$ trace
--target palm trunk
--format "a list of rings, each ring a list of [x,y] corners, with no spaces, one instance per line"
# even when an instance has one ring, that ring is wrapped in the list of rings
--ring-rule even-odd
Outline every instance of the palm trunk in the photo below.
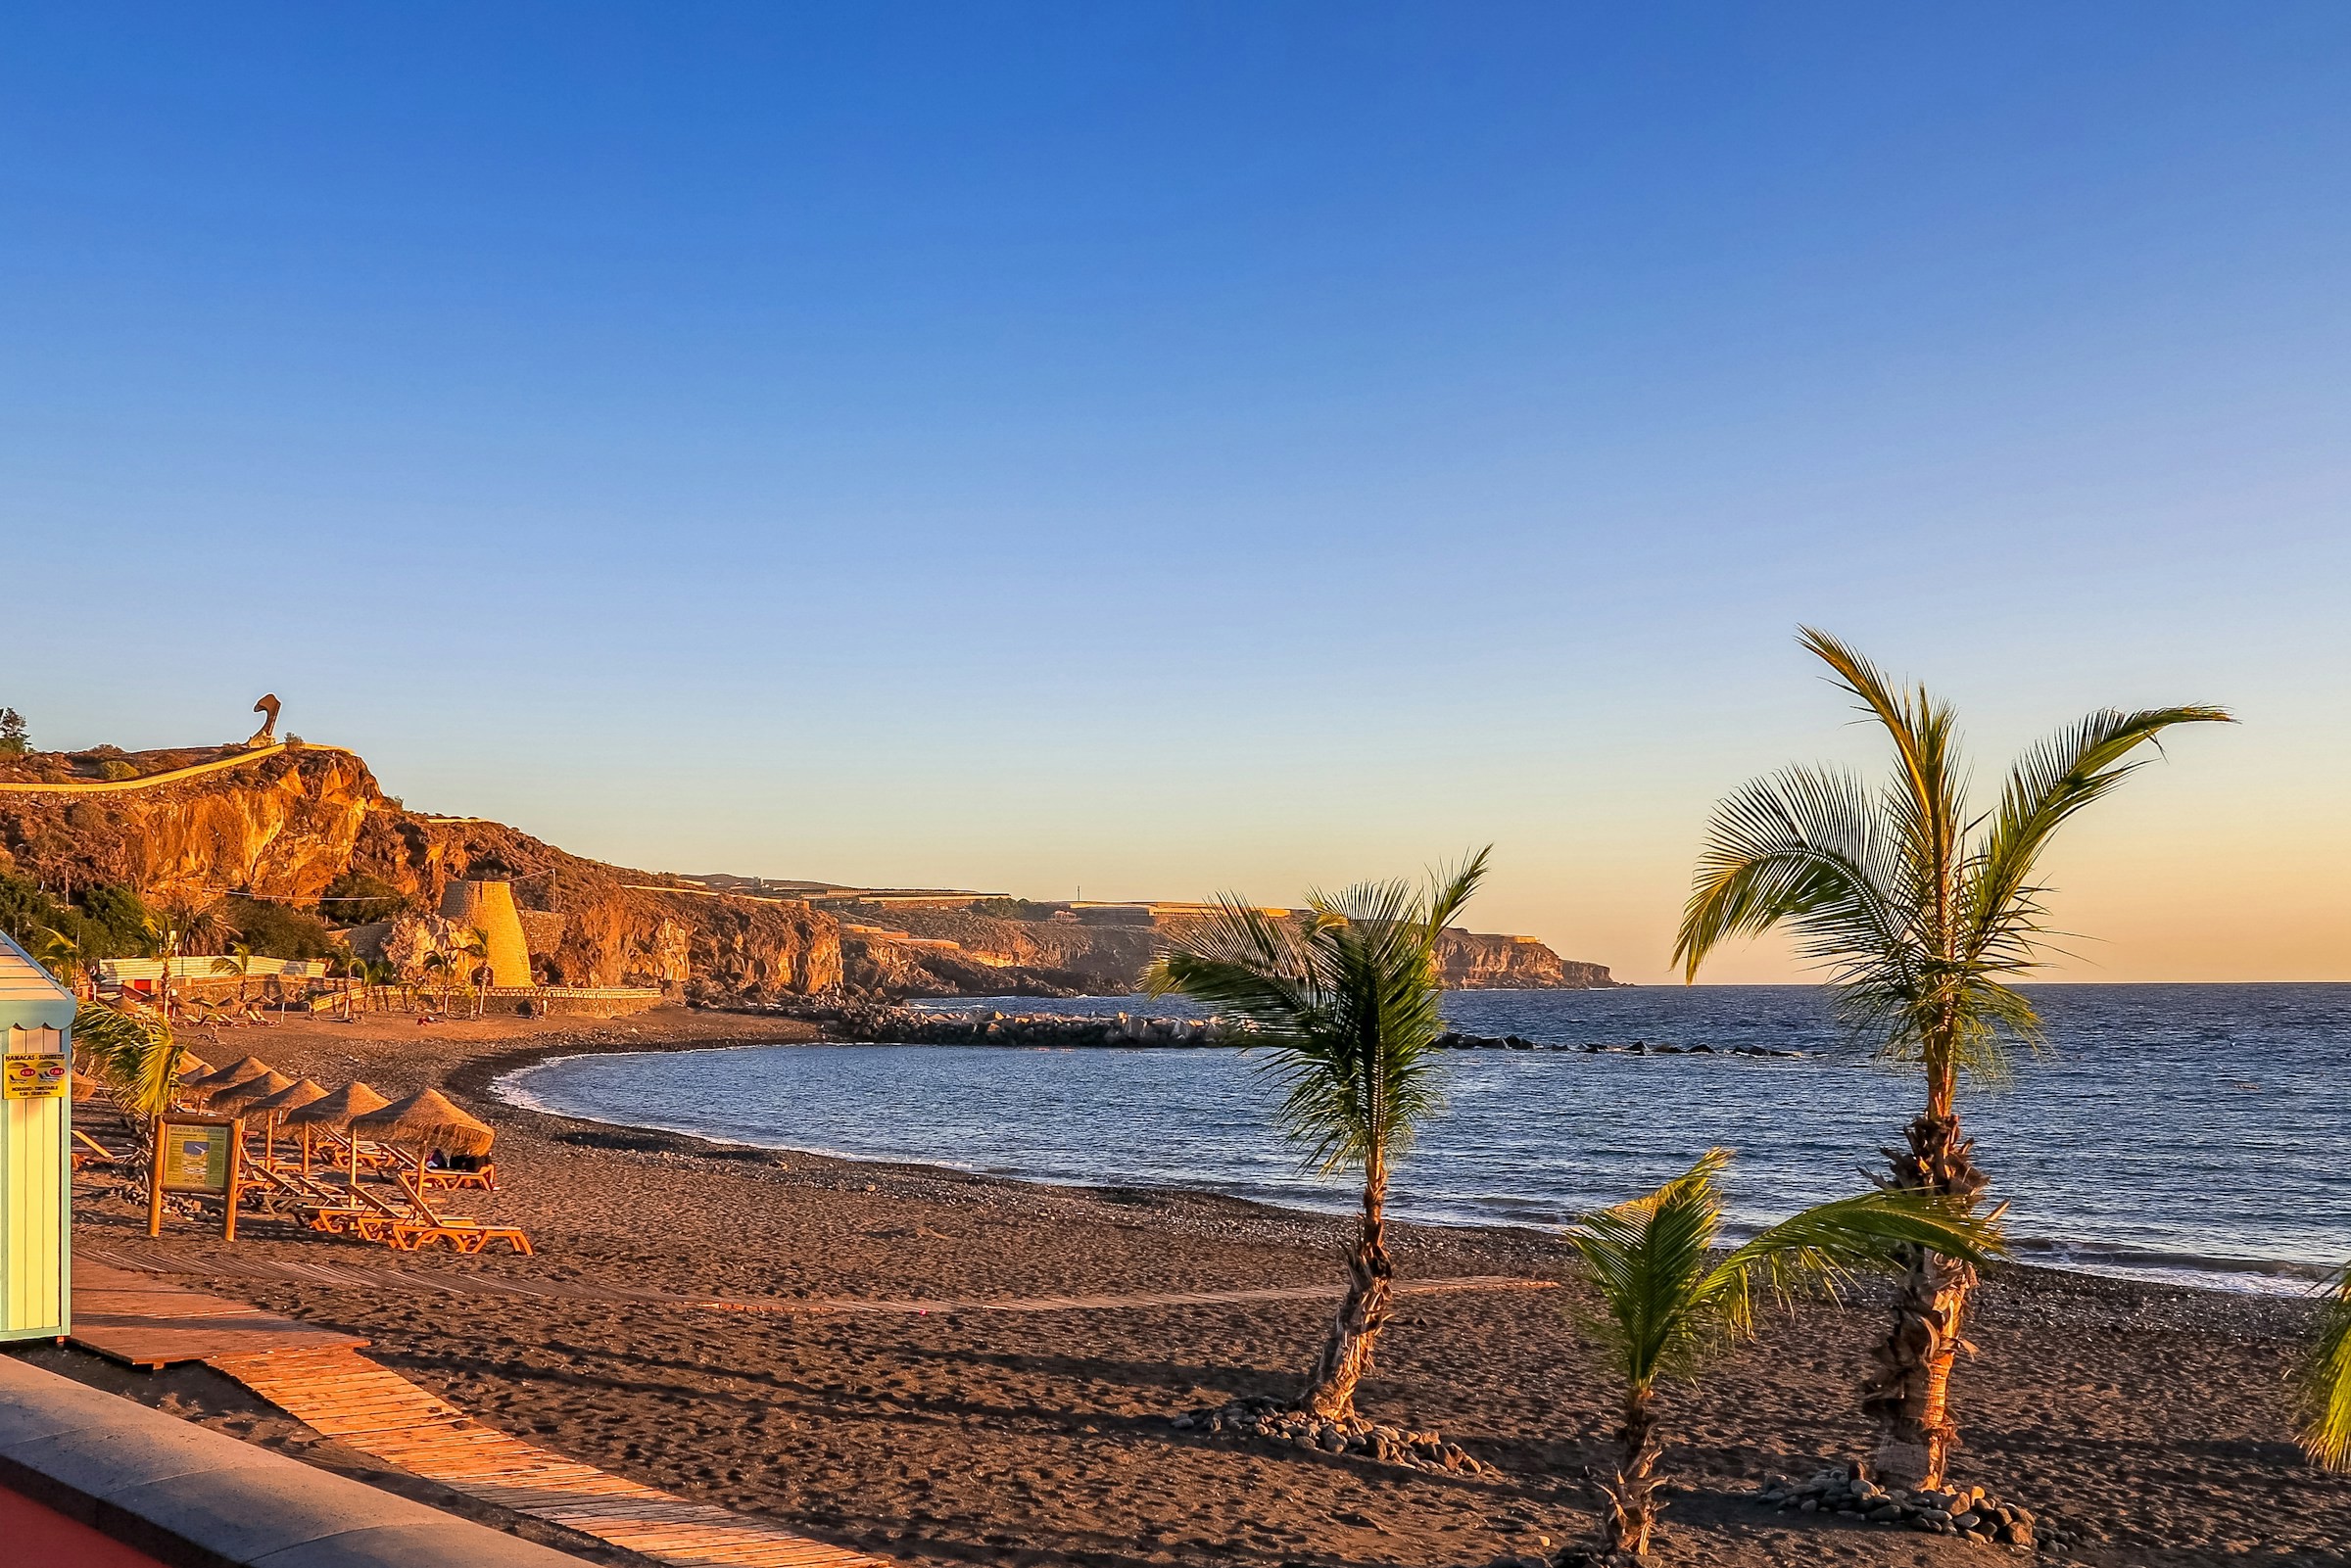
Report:
[[[1650,1388],[1628,1388],[1617,1435],[1621,1453],[1612,1479],[1598,1483],[1606,1505],[1603,1517],[1601,1561],[1608,1564],[1633,1563],[1645,1559],[1656,1522],[1657,1511],[1655,1468],[1659,1455]]]
[[[1948,1414],[1948,1384],[1957,1354],[1963,1348],[1966,1311],[1979,1275],[1969,1263],[1914,1248],[1909,1252],[1890,1332],[1871,1352],[1876,1364],[1863,1389],[1862,1408],[1878,1427],[1872,1473],[1882,1484],[1911,1488],[1940,1488],[1958,1433]],[[1972,1207],[1990,1179],[1972,1163],[1972,1150],[1946,1090],[1931,1096],[1930,1109],[1905,1129],[1907,1152],[1885,1151],[1894,1166],[1893,1187],[1955,1198]]]
[[[1384,1167],[1367,1170],[1357,1236],[1348,1253],[1349,1287],[1299,1402],[1301,1407],[1328,1420],[1353,1418],[1355,1389],[1371,1365],[1374,1342],[1392,1313],[1393,1265],[1384,1242]]]

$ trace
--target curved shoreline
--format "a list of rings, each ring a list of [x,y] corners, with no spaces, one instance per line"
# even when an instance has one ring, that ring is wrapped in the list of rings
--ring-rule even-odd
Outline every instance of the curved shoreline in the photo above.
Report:
[[[1143,1191],[1251,1205],[1274,1214],[1325,1220],[1347,1217],[1354,1206],[1342,1199],[1327,1206],[1267,1198],[1212,1184],[1146,1180],[1114,1170],[1063,1178],[1023,1170],[990,1169],[888,1154],[865,1154],[840,1148],[719,1136],[707,1131],[567,1109],[533,1098],[512,1080],[531,1070],[575,1059],[608,1055],[653,1056],[815,1045],[842,1048],[953,1049],[901,1042],[814,1039],[725,1043],[667,1041],[646,1046],[600,1044],[589,1049],[543,1048],[473,1064],[463,1074],[463,1089],[482,1094],[509,1112],[679,1140],[713,1150],[785,1154],[856,1165],[1046,1189]],[[2118,1244],[2026,1238],[2006,1266],[2076,1278],[2109,1279],[2145,1287],[2191,1289],[2225,1297],[2290,1300],[2316,1290],[2333,1271],[2328,1265],[2298,1260],[2136,1251]],[[1560,1224],[1450,1212],[1419,1212],[1392,1204],[1390,1212],[1404,1224],[1556,1241]]]

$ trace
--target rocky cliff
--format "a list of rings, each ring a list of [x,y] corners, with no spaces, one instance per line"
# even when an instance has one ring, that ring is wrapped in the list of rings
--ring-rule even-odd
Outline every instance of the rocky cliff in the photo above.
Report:
[[[414,813],[383,793],[365,763],[353,752],[294,742],[259,753],[232,747],[139,753],[40,754],[0,765],[0,869],[68,895],[99,885],[128,886],[151,901],[232,893],[340,913],[338,885],[396,895],[417,914],[438,910],[452,881],[510,882],[539,981],[574,985],[654,984],[710,1001],[841,992],[852,996],[1116,994],[1133,990],[1180,906],[1068,906],[997,900],[871,903],[796,883],[826,900],[740,891],[741,879],[692,879],[627,870],[570,854],[502,823]],[[1565,962],[1534,938],[1449,931],[1441,959],[1449,986],[1540,988],[1611,984],[1605,967]]]
[[[701,896],[659,888],[656,878],[574,856],[502,824],[412,814],[383,793],[361,758],[333,748],[293,746],[220,771],[125,789],[120,784],[187,763],[191,753],[127,754],[114,787],[70,792],[0,790],[0,867],[65,892],[103,883],[130,886],[150,901],[231,892],[308,905],[352,873],[372,877],[425,909],[437,908],[452,879],[505,879],[539,937],[533,961],[541,980],[579,985],[664,984],[730,996],[802,994],[839,987],[842,976],[839,923],[799,902]]]

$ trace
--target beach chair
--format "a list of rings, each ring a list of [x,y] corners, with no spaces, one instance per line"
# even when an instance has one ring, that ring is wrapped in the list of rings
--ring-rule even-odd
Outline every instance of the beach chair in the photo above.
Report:
[[[410,1252],[440,1241],[462,1255],[480,1253],[493,1243],[503,1242],[515,1254],[530,1256],[534,1251],[526,1234],[518,1227],[489,1223],[465,1216],[444,1215],[435,1211],[405,1174],[394,1177],[402,1203],[395,1206],[362,1192],[362,1199],[382,1209],[392,1221],[385,1239],[397,1249]]]
[[[420,1166],[412,1154],[392,1146],[393,1168],[427,1194],[435,1188],[498,1191],[496,1163],[471,1156],[450,1157],[452,1163],[437,1166],[428,1161]]]

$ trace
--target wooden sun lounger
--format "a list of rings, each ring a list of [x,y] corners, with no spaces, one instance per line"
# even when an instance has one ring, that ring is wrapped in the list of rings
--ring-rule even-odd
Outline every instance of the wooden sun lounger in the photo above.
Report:
[[[534,1252],[526,1234],[518,1227],[493,1224],[457,1216],[443,1216],[432,1210],[403,1178],[397,1178],[403,1204],[396,1206],[364,1188],[354,1189],[356,1198],[375,1211],[372,1221],[356,1221],[355,1228],[368,1240],[379,1240],[401,1251],[414,1251],[440,1241],[462,1255],[482,1252],[493,1242],[504,1242],[512,1252],[527,1256]]]
[[[497,1191],[495,1162],[484,1163],[474,1169],[453,1169],[426,1164],[420,1167],[414,1157],[395,1147],[392,1151],[393,1168],[416,1183],[421,1191],[428,1192],[435,1187]]]

